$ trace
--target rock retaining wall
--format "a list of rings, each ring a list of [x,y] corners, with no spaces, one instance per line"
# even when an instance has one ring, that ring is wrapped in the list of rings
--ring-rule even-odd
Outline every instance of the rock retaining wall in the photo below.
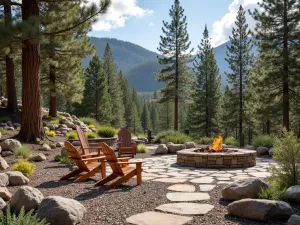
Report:
[[[183,166],[201,168],[230,168],[247,167],[251,167],[256,165],[256,151],[248,150],[238,150],[238,152],[226,153],[204,153],[200,152],[198,153],[194,151],[197,149],[186,149],[188,150],[177,151],[177,164]]]

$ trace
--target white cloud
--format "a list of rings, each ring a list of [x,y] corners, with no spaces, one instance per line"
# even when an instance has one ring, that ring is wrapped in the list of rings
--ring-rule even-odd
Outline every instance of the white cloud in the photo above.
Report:
[[[251,29],[252,31],[255,26],[255,22],[253,18],[249,15],[248,10],[252,10],[259,7],[257,3],[262,1],[260,0],[233,0],[233,1],[228,8],[229,12],[224,15],[221,20],[216,21],[213,23],[212,32],[212,46],[215,47],[222,44],[227,41],[228,41],[232,31],[232,28],[236,19],[237,13],[240,5],[244,6],[243,7],[246,12],[246,19],[250,29]]]
[[[136,0],[112,0],[111,6],[109,8],[106,14],[98,16],[98,20],[93,26],[93,31],[108,31],[122,27],[124,27],[126,22],[129,18],[134,17],[140,18],[153,13],[153,11],[148,9],[144,9],[138,6],[138,1]],[[88,0],[89,3],[96,3],[100,0]]]
[[[151,22],[147,25],[150,27],[154,26],[154,24],[155,23]]]

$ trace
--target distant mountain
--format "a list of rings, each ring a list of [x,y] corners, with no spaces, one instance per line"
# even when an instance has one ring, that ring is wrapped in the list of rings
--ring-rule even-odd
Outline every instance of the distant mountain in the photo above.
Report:
[[[132,43],[110,38],[102,38],[90,37],[90,41],[96,48],[96,54],[102,58],[106,44],[109,43],[113,52],[116,63],[121,70],[127,75],[129,82],[130,86],[136,88],[140,92],[151,92],[155,89],[159,89],[165,85],[156,81],[154,74],[156,72],[161,68],[157,61],[157,53],[148,50],[138,45]],[[224,72],[228,72],[228,65],[225,60],[226,54],[226,46],[230,43],[227,42],[213,49],[217,63],[218,64],[221,77],[221,86],[224,88],[227,82]],[[86,66],[91,58],[92,57],[88,57],[83,60],[83,64]],[[256,53],[256,48],[254,48],[253,52]]]

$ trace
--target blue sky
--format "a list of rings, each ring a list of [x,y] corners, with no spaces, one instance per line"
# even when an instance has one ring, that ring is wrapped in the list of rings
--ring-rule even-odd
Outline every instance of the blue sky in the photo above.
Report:
[[[109,37],[131,42],[153,51],[157,51],[160,39],[162,23],[163,20],[170,21],[169,10],[174,2],[174,0],[112,0],[112,5],[107,14],[100,17],[98,22],[93,26],[93,31],[88,35],[98,37]],[[192,44],[195,49],[201,40],[205,24],[207,24],[209,30],[212,37],[212,42],[213,46],[217,46],[227,41],[233,25],[237,10],[240,4],[244,6],[246,10],[256,7],[257,0],[180,0],[181,4],[185,10],[188,24],[188,30]],[[253,21],[248,21],[251,28]],[[252,20],[249,16],[247,20]]]

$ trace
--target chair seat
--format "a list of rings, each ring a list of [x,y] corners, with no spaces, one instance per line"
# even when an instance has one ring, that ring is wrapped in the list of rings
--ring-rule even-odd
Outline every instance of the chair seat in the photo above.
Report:
[[[135,167],[129,166],[125,166],[127,167],[122,167],[122,170],[124,174],[127,174],[136,169]]]
[[[89,170],[93,170],[91,169],[95,168],[99,166],[99,162],[91,162],[87,164],[86,165]]]

